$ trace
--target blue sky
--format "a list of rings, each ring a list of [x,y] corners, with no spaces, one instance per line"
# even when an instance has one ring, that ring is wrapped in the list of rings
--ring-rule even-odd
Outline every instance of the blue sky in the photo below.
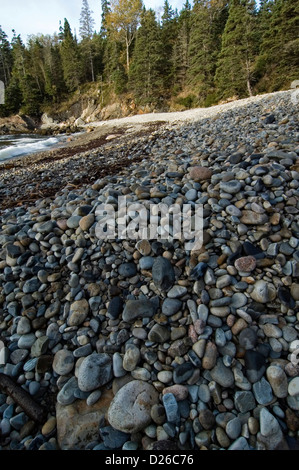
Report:
[[[23,42],[26,43],[28,35],[41,33],[53,35],[54,33],[59,31],[59,21],[61,20],[63,25],[64,18],[67,18],[73,31],[79,36],[79,22],[82,5],[82,0],[0,0],[1,4],[0,9],[0,25],[11,40],[12,34],[12,29],[15,29],[16,33],[21,35]],[[93,16],[96,22],[95,27],[96,31],[100,31],[101,21],[101,0],[88,0],[90,8],[93,12]],[[159,7],[163,7],[164,0],[143,0],[144,5],[148,8],[152,8],[158,11]],[[186,0],[168,0],[173,9],[177,8],[180,12]]]

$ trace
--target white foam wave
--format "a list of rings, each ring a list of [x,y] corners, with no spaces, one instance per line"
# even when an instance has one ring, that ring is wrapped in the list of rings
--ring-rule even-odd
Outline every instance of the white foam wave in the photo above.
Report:
[[[19,136],[8,136],[8,141],[9,145],[5,147],[0,146],[0,161],[2,161],[23,155],[27,155],[33,153],[39,152],[44,150],[59,143],[60,139],[56,137],[44,138],[33,136],[33,137],[21,135]],[[3,145],[3,140],[1,138],[2,142]]]

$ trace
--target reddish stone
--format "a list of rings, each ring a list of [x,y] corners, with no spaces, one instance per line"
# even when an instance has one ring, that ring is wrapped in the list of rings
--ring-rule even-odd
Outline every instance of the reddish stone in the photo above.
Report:
[[[210,168],[199,166],[194,166],[189,169],[190,178],[195,181],[201,181],[208,180],[211,178],[212,174],[212,170],[208,169]]]
[[[242,257],[237,259],[234,264],[237,270],[243,272],[249,272],[253,271],[256,267],[256,261],[255,257],[249,255],[249,256]]]

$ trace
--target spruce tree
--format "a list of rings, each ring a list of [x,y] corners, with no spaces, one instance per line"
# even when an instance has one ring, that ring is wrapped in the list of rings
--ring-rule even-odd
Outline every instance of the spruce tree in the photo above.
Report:
[[[216,77],[216,82],[222,98],[227,98],[236,95],[239,97],[251,96],[253,93],[253,86],[255,82],[254,71],[256,61],[258,53],[258,35],[256,11],[256,4],[254,0],[231,0],[229,7],[229,14],[222,37],[222,46],[217,66]]]
[[[173,59],[175,79],[177,85],[177,89],[183,90],[186,85],[188,70],[189,70],[190,56],[190,50],[189,52],[190,45],[191,23],[191,3],[187,0],[186,1],[180,13],[178,18],[177,33],[176,39],[174,44],[173,55]]]
[[[270,91],[275,91],[283,88],[289,88],[293,80],[298,79],[299,75],[299,5],[298,1],[290,0],[276,0],[265,6],[268,8],[265,14],[262,10],[263,30],[262,42],[260,49],[259,70],[263,75],[262,81],[265,83],[265,87]]]
[[[0,25],[0,80],[4,83],[5,87],[7,87],[9,83],[13,63],[11,48],[8,38],[6,34],[2,29]]]
[[[101,16],[101,28],[100,32],[101,36],[105,39],[107,38],[107,25],[106,20],[108,15],[111,11],[110,6],[110,2],[107,0],[101,0],[102,15]]]
[[[163,45],[162,57],[163,65],[164,87],[165,93],[165,97],[170,98],[172,88],[175,82],[174,48],[178,30],[178,15],[177,11],[174,11],[172,7],[167,0],[165,0],[163,14],[161,20],[161,38]]]
[[[155,13],[151,8],[147,11],[144,7],[141,17],[141,25],[137,33],[135,46],[130,71],[130,86],[139,103],[155,105],[159,102],[162,92],[163,77],[162,76],[162,59],[161,55],[162,49],[162,45],[160,35],[160,29],[156,19]]]
[[[92,42],[92,38],[94,33],[94,28],[95,22],[92,16],[92,12],[89,7],[88,0],[83,0],[82,8],[81,12],[80,21],[80,33],[82,40],[81,45],[82,54],[85,59],[85,64],[87,64],[87,68],[85,65],[84,69],[89,71],[89,77],[93,83],[95,81],[94,60],[94,51]]]
[[[206,106],[212,104],[217,100],[216,96],[215,75],[217,63],[221,49],[221,44],[222,36],[226,23],[228,14],[227,3],[225,0],[195,0],[191,18],[190,49],[190,64],[188,74],[188,81],[193,90],[195,91],[198,97],[197,105]]]
[[[75,91],[78,87],[80,83],[81,79],[81,75],[80,60],[77,39],[73,36],[69,22],[65,18],[64,22],[64,26],[61,30],[60,39],[61,37],[61,47],[60,51],[61,55],[64,78],[67,88],[69,92]]]

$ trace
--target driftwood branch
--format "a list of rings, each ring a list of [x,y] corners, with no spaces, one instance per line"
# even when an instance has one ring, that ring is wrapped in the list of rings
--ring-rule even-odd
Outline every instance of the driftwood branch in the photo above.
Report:
[[[31,419],[35,421],[40,423],[44,423],[47,417],[47,411],[40,404],[36,403],[29,393],[20,386],[12,379],[8,376],[0,372],[0,388],[3,392],[11,397],[24,411]]]

